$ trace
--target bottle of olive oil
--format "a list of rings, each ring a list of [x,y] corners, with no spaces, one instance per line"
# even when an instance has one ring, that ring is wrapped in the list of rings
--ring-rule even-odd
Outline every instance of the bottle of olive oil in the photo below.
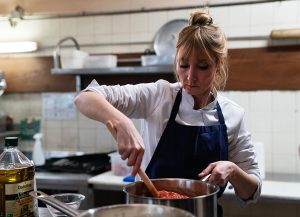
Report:
[[[5,146],[4,150],[0,156],[0,217],[33,217],[37,216],[37,204],[35,199],[31,196],[29,194],[30,191],[34,190],[35,186],[35,170],[33,162],[28,159],[18,148],[18,137],[5,137]]]

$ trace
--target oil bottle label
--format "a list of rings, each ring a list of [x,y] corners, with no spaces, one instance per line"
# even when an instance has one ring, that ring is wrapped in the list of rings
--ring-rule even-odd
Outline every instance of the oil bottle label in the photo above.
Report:
[[[34,189],[34,180],[28,180],[30,181],[25,181],[20,183],[10,184],[5,184],[5,212],[6,216],[4,217],[18,217],[22,216],[26,217],[33,216],[34,210],[34,198],[28,194]]]

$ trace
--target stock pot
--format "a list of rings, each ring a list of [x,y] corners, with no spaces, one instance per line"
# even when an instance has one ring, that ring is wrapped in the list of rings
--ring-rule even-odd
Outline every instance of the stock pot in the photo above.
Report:
[[[183,209],[188,211],[192,213],[198,217],[217,217],[217,194],[220,188],[216,185],[210,184],[204,181],[198,180],[185,179],[169,178],[164,178],[162,179],[151,179],[158,191],[161,190],[172,191],[181,194],[189,196],[189,198],[185,199],[168,199],[156,198],[152,197],[150,193],[145,185],[142,181],[138,181],[127,185],[122,189],[126,194],[126,202],[129,204],[134,204],[138,203],[147,204],[156,204],[170,206]]]
[[[43,193],[39,191],[34,191],[29,194],[34,197],[55,208],[68,216],[75,217],[196,217],[192,213],[178,208],[161,205],[149,204],[120,204],[108,206],[105,206],[84,211],[80,211],[73,208],[50,196]]]

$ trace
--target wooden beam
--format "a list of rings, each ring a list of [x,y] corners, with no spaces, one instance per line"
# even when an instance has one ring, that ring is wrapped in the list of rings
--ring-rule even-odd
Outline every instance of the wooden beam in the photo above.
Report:
[[[26,16],[35,15],[67,14],[74,13],[79,13],[83,14],[88,13],[115,13],[137,11],[141,12],[149,10],[168,10],[186,8],[199,8],[208,5],[211,7],[215,6],[235,4],[246,4],[264,2],[269,2],[266,0],[226,0],[228,1],[220,0],[211,0],[203,2],[196,0],[188,0],[190,1],[182,0],[164,0],[160,1],[144,0],[116,0],[110,1],[112,0],[47,0],[1,0],[0,5],[0,15],[6,15],[10,14],[13,9],[17,6],[21,6],[24,10]]]
[[[243,49],[233,49],[229,51],[229,77],[226,88],[228,90],[300,90],[300,46],[280,46],[278,47],[255,48]]]
[[[233,49],[229,50],[229,78],[225,90],[238,90],[242,91],[255,90],[300,90],[300,46],[288,46],[261,48]],[[53,66],[53,57],[2,57],[0,60],[0,70],[4,71],[8,86],[6,93],[43,92],[64,92],[75,91],[75,76],[71,75],[53,75],[50,71]],[[158,79],[165,79],[171,82],[175,81],[173,74],[162,74],[158,72],[157,74],[109,75],[87,75],[81,76],[82,82],[82,88],[85,88],[94,77],[100,84],[123,84],[130,83],[134,84],[144,82],[152,82]],[[118,59],[138,59],[141,53],[123,54],[118,55]],[[122,63],[118,66],[137,66],[141,63],[137,61],[132,63]]]
[[[52,75],[50,70],[53,66],[53,62],[52,57],[5,57],[0,59],[0,69],[5,73],[5,77],[7,85],[6,93],[13,93],[36,92],[70,92],[75,91],[75,77],[67,75]]]

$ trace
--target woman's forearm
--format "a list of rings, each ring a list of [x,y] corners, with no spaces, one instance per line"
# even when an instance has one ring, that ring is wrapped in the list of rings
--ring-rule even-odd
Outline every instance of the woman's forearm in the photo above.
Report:
[[[236,165],[234,164],[235,166],[234,171],[231,176],[230,175],[229,181],[232,185],[234,188],[236,193],[241,199],[246,200],[251,199],[256,191],[258,187],[259,183],[257,178],[254,175],[248,174]]]
[[[109,103],[102,95],[92,92],[82,92],[75,98],[75,103],[80,112],[86,116],[97,121],[99,121],[105,124],[108,120],[112,121],[113,125],[117,121],[122,118],[124,118],[124,115],[118,110]]]
[[[142,138],[131,120],[121,112],[109,103],[102,95],[92,92],[83,92],[75,98],[75,103],[81,113],[90,118],[103,123],[106,124],[109,120],[113,125],[117,133],[116,137],[118,146],[118,151],[121,156],[123,160],[127,159],[127,166],[133,166],[132,175],[136,175],[140,167],[143,157],[144,151],[144,147]]]

